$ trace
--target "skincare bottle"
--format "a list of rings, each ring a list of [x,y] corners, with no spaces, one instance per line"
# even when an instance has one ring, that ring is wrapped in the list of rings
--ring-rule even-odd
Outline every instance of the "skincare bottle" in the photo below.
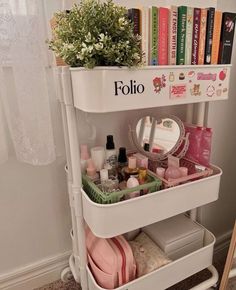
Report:
[[[117,153],[115,147],[114,140],[113,142],[113,137],[112,135],[108,135],[107,138],[106,149],[105,154],[105,158],[106,162],[110,164],[114,169],[116,169],[117,163]]]
[[[87,168],[86,173],[87,171],[87,176],[93,181],[95,182],[96,181],[99,179],[99,176],[96,171],[96,168],[92,159],[88,159],[87,162]]]
[[[138,177],[138,175],[139,171],[136,164],[137,160],[136,157],[130,156],[128,159],[128,166],[124,168],[125,179],[126,181],[132,176],[136,177],[137,179]]]
[[[158,177],[164,178],[165,174],[165,170],[166,172],[165,168],[161,167],[157,167],[156,169],[156,173]]]
[[[139,182],[138,179],[133,176],[131,176],[127,181],[127,188],[133,188],[139,186]],[[128,199],[140,196],[140,192],[138,191],[134,191],[136,192],[131,192],[127,194],[126,193],[125,199]]]
[[[105,156],[105,152],[104,147],[100,146],[95,147],[91,148],[91,157],[93,161],[96,168],[97,173],[98,172],[103,168],[104,164]]]
[[[87,161],[90,157],[89,155],[88,148],[87,144],[81,144],[80,147],[81,163],[81,172],[84,174],[86,171],[87,165]]]
[[[118,163],[117,171],[118,173],[118,178],[120,182],[124,180],[124,173],[123,171],[126,166],[127,168],[128,163],[127,160],[126,149],[125,147],[121,147],[119,148]]]
[[[147,182],[147,169],[144,167],[140,167],[139,170],[138,178],[139,182],[139,184],[143,184]]]

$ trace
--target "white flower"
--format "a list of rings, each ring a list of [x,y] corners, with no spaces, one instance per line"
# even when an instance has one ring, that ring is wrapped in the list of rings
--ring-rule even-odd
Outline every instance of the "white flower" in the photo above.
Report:
[[[82,46],[83,48],[87,48],[87,46],[83,41]]]
[[[140,59],[140,55],[138,53],[134,53],[133,56],[133,58],[137,60]]]
[[[91,42],[91,33],[89,31],[87,35],[85,38],[86,42]]]
[[[103,42],[105,38],[105,35],[102,33],[100,33],[99,36],[101,42]]]
[[[94,45],[96,50],[102,50],[103,48],[103,43],[97,43]]]

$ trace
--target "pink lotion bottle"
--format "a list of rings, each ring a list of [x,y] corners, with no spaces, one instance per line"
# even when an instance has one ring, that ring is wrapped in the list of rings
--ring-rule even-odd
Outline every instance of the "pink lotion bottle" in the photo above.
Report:
[[[87,160],[90,158],[87,144],[81,144],[80,147],[81,163],[81,172],[84,174],[86,172],[87,164]]]

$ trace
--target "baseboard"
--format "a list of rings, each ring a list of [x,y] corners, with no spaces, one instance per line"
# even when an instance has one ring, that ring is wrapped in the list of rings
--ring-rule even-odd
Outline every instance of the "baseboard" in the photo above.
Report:
[[[214,256],[216,260],[221,260],[227,256],[228,249],[229,247],[232,234],[232,230],[229,230],[229,231],[225,233],[218,237],[217,236],[214,252]]]
[[[69,257],[72,252],[65,252],[65,253],[52,257],[50,257],[41,261],[16,270],[10,273],[5,274],[0,276],[0,289],[9,290],[31,290],[60,279],[60,275],[62,270],[68,266]]]

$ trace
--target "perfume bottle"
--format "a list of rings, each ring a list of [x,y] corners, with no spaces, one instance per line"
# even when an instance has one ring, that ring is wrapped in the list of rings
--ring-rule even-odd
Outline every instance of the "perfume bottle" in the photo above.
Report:
[[[109,177],[107,169],[103,169],[101,170],[100,171],[100,179],[101,185],[98,187],[105,193],[110,193],[115,191],[119,191],[119,183],[118,179],[114,176],[111,176]]]
[[[137,158],[132,156],[128,158],[128,166],[124,168],[125,179],[126,181],[132,176],[136,177],[137,179],[138,177],[138,175],[139,171],[136,164],[137,162]]]

